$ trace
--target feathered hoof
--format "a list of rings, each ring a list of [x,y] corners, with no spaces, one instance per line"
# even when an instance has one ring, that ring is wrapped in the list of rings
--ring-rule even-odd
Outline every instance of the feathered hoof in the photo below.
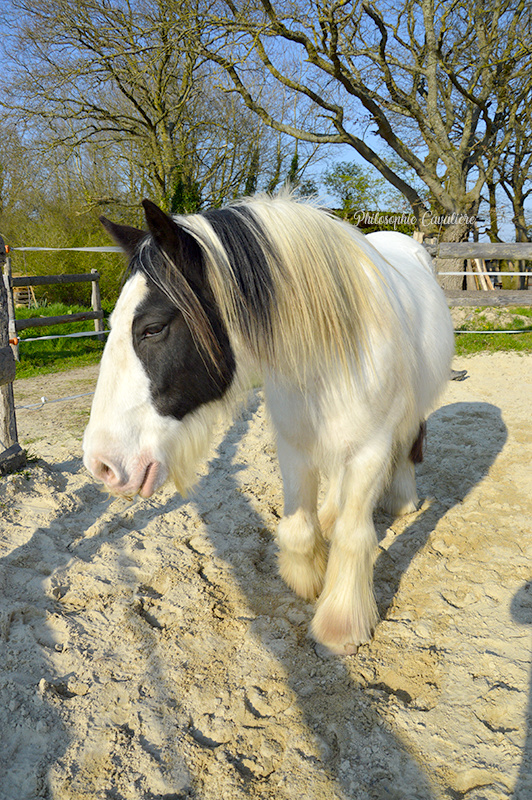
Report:
[[[379,503],[379,508],[394,517],[399,517],[416,512],[420,506],[420,502],[416,496],[416,500],[406,500],[408,501],[386,497],[384,497]]]
[[[342,608],[330,597],[319,603],[318,607],[311,626],[311,632],[316,641],[333,653],[339,655],[352,655],[356,653],[360,645],[371,640],[374,631],[379,620],[378,612],[373,597],[364,609],[354,606],[347,608]]]
[[[279,554],[279,572],[286,584],[301,597],[308,601],[313,601],[322,591],[327,562],[327,551],[323,542],[309,555],[287,550],[281,550]]]

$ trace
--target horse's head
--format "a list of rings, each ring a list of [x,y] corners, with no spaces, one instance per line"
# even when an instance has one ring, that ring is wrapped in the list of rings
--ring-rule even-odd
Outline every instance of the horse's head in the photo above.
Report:
[[[196,462],[208,440],[212,421],[211,409],[225,396],[233,381],[235,369],[234,358],[227,334],[206,279],[203,251],[195,238],[150,201],[143,201],[149,233],[101,219],[105,228],[124,250],[130,259],[130,276],[121,293],[111,318],[111,330],[104,351],[89,423],[84,435],[84,461],[88,469],[114,493],[149,497],[170,475],[182,491],[190,481]]]

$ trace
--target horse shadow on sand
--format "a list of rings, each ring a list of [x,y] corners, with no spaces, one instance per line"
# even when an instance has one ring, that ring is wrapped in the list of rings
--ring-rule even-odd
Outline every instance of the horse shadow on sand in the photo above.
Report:
[[[412,516],[412,521],[408,523],[409,515],[402,519],[408,522],[406,527],[385,552],[381,552],[376,562],[375,577],[376,590],[381,616],[385,613],[397,591],[402,577],[414,557],[425,545],[430,535],[440,521],[450,509],[462,503],[472,489],[483,480],[506,442],[507,430],[498,407],[484,402],[457,402],[439,408],[427,419],[427,433],[423,463],[416,465],[416,479],[421,510]],[[375,517],[378,538],[383,539],[391,519],[377,510]],[[402,518],[398,518],[400,528]]]
[[[139,515],[138,510],[124,523],[122,506],[117,511],[114,499],[105,495],[96,484],[88,483],[78,490],[69,492],[67,475],[84,470],[81,457],[75,457],[52,464],[36,459],[57,496],[66,498],[66,510],[57,512],[49,523],[37,527],[29,539],[0,558],[0,706],[3,710],[0,723],[0,800],[33,800],[37,797],[71,799],[88,795],[122,800],[141,797],[151,800],[179,800],[195,796],[187,767],[179,753],[173,753],[172,764],[165,764],[165,748],[137,734],[128,723],[101,711],[100,696],[104,696],[103,706],[115,707],[124,704],[124,719],[134,717],[137,707],[129,708],[120,687],[129,683],[128,665],[117,660],[113,640],[91,633],[90,615],[102,613],[113,596],[111,582],[104,574],[96,576],[102,594],[85,605],[83,594],[68,600],[73,563],[82,571],[85,564],[97,559],[101,547],[118,547]],[[132,651],[132,659],[144,661],[156,707],[169,703],[164,662]],[[116,557],[119,591],[134,600],[139,581]],[[155,741],[175,742],[176,727],[155,715],[149,726]],[[25,489],[31,492],[32,464],[18,477],[23,490],[14,499],[13,510],[32,507],[25,498]],[[142,638],[156,650],[158,633],[147,626]],[[69,657],[71,636],[77,640],[74,649],[82,659],[74,668]],[[86,719],[86,730],[76,734],[70,727],[76,717]],[[111,672],[104,675],[94,657],[111,660]],[[173,791],[156,791],[165,777]],[[138,766],[147,762],[149,769],[139,778]],[[176,702],[168,712],[168,719],[179,711]],[[9,494],[1,509],[10,507]],[[122,632],[114,627],[114,634],[119,640]],[[153,509],[153,517],[161,513],[158,506]],[[50,775],[59,764],[59,774]],[[38,514],[44,507],[34,506]],[[139,514],[146,518],[145,507]]]
[[[287,589],[277,573],[276,554],[272,529],[270,543],[265,546],[261,538],[265,525],[261,510],[241,488],[237,475],[244,467],[245,449],[238,451],[259,403],[256,395],[247,410],[229,430],[190,500],[206,524],[209,538],[217,554],[227,562],[246,599],[252,614],[261,619],[260,636],[264,646],[277,645],[280,636],[289,644],[286,648],[270,647],[283,669],[290,687],[296,695],[307,727],[321,743],[322,757],[319,769],[324,771],[342,798],[405,798],[395,779],[400,775],[408,789],[408,800],[428,800],[439,796],[436,783],[396,734],[390,731],[379,711],[379,705],[387,700],[387,690],[355,681],[358,656],[344,658],[326,657],[307,634],[313,607],[293,595],[288,611],[292,631],[279,633],[278,605],[286,609]],[[466,402],[445,406],[433,413],[428,421],[428,448],[417,479],[420,497],[432,496],[391,545],[376,561],[375,588],[381,617],[385,617],[388,608],[411,561],[424,546],[440,519],[457,504],[485,477],[508,436],[498,408],[486,403]],[[234,524],[243,531],[254,531],[257,538],[257,556],[254,570],[247,561],[243,568],[239,552],[228,550],[226,538],[229,510]],[[224,501],[214,503],[210,475],[224,469]],[[382,538],[392,519],[377,511],[376,522],[378,536]],[[269,577],[266,598],[257,592],[257,577],[264,584],[265,572]],[[399,691],[394,701],[409,703]],[[297,609],[304,621],[297,623]]]
[[[257,392],[243,413],[228,430],[189,500],[175,495],[161,503],[141,503],[133,510],[126,528],[141,532],[154,519],[192,504],[203,521],[216,556],[226,562],[249,608],[252,634],[272,653],[296,698],[305,725],[319,745],[320,757],[303,753],[310,780],[303,793],[311,800],[322,800],[325,780],[328,796],[351,800],[406,800],[396,780],[401,775],[403,785],[408,787],[408,800],[429,800],[440,796],[437,784],[388,724],[379,709],[388,700],[385,691],[356,680],[358,655],[345,658],[326,657],[307,635],[313,607],[291,593],[278,575],[271,508],[266,526],[259,499],[251,487],[242,488],[238,475],[246,466],[245,437],[261,402]],[[423,548],[439,520],[485,477],[507,438],[499,409],[487,403],[457,403],[437,410],[428,420],[428,449],[417,480],[421,498],[431,495],[434,500],[423,505],[376,563],[376,589],[380,615],[384,616],[412,559]],[[223,761],[227,770],[233,769],[245,795],[247,783],[258,780],[228,743],[217,747],[196,737],[191,745],[212,751],[212,757]],[[200,776],[195,776],[193,765],[178,764],[176,785],[171,793],[149,794],[153,800],[202,797]],[[102,525],[101,530],[81,543],[77,556],[89,562],[104,543],[117,542],[124,534],[124,528]],[[36,533],[36,540],[76,527],[76,509]],[[149,662],[152,686],[165,686],[165,665],[153,649]],[[228,519],[233,537],[242,533],[244,549],[249,551],[250,542],[256,546],[256,557],[242,560],[239,548],[227,548]],[[8,568],[27,555],[32,546],[31,541],[9,556]],[[68,744],[68,730],[57,733],[56,756],[60,758]],[[377,534],[382,538],[392,519],[377,512],[376,518]],[[83,503],[93,491],[95,525],[105,504],[99,506],[92,488],[83,488]],[[285,796],[295,796],[302,786],[293,774]],[[119,733],[131,749],[133,733],[127,725]],[[135,592],[135,577],[126,568],[122,579]],[[277,789],[264,785],[250,792],[256,796]],[[51,681],[49,692],[61,693],[64,687]],[[186,550],[190,536],[184,529],[182,547]],[[260,716],[259,723],[267,730],[269,718]],[[118,798],[127,796],[116,787],[112,796]],[[223,471],[223,497],[218,478]],[[75,469],[75,462],[64,465],[68,471]],[[43,656],[42,675],[49,669]],[[69,557],[65,539],[65,569]],[[161,687],[160,704],[167,702]],[[154,646],[160,631],[153,631]],[[282,507],[276,508],[274,516],[282,514]],[[397,702],[409,702],[398,694]],[[257,583],[267,591],[257,592]],[[53,614],[53,601],[47,601]]]

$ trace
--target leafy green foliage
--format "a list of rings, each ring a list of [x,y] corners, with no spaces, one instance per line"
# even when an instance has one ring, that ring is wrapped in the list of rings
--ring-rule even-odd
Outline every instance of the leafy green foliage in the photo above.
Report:
[[[369,209],[378,209],[383,210],[390,207],[390,203],[398,199],[389,197],[390,188],[386,181],[369,168],[363,167],[356,163],[343,161],[337,163],[323,174],[323,183],[334,197],[340,199],[342,216],[350,217],[357,211],[365,211]]]
[[[6,244],[11,247],[12,273],[18,276],[87,273],[96,268],[101,275],[100,290],[102,299],[115,304],[126,264],[124,255],[118,253],[81,252],[69,250],[31,251],[19,250],[15,248],[29,246],[55,248],[72,248],[114,245],[99,222],[98,213],[108,213],[104,207],[100,212],[81,215],[59,199],[47,201],[42,198],[40,202],[34,204],[32,213],[28,214],[26,208],[7,210],[0,214],[0,230]],[[79,283],[36,287],[34,291],[38,302],[90,305],[91,283]],[[138,224],[134,214],[122,212],[118,214],[113,212],[113,220],[133,225]]]
[[[189,176],[184,175],[180,172],[175,182],[173,190],[169,199],[168,210],[169,214],[176,214],[195,213],[201,208],[202,202],[201,190],[198,183]]]
[[[336,209],[335,213],[342,218],[353,223],[365,233],[381,230],[394,230],[411,236],[414,228],[412,215],[401,210],[404,206],[404,200],[375,170],[361,166],[355,162],[338,162],[322,175],[323,182],[333,197],[340,199],[341,207]]]

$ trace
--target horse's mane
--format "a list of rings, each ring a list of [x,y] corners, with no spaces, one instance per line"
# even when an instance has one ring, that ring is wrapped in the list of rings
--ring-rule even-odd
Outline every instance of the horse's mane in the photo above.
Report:
[[[286,371],[294,378],[315,367],[319,369],[332,363],[345,366],[366,356],[369,349],[368,333],[377,325],[385,331],[386,319],[390,319],[388,295],[384,278],[374,260],[375,252],[359,231],[309,203],[261,196],[237,202],[227,208],[174,218],[177,224],[194,237],[202,250],[207,279],[223,319],[229,331],[257,357],[277,371]],[[198,316],[193,327],[205,328]]]

